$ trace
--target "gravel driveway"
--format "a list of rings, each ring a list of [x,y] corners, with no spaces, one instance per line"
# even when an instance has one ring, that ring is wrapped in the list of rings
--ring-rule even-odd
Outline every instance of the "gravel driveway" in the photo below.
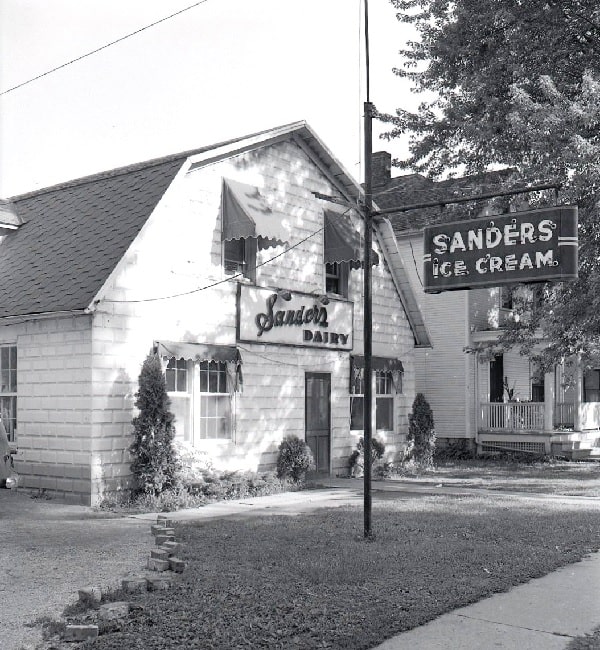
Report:
[[[152,544],[148,522],[126,517],[116,517],[108,513],[99,513],[87,507],[60,504],[44,499],[33,499],[27,494],[0,488],[0,649],[5,650],[18,650],[23,647],[31,647],[41,638],[40,629],[25,626],[43,615],[58,619],[65,606],[78,600],[78,589],[88,586],[118,587],[124,575],[141,572]]]

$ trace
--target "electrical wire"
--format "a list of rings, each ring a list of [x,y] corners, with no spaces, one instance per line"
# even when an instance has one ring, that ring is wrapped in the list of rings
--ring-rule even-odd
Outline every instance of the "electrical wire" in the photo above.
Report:
[[[119,303],[136,303],[151,302],[175,298],[193,294],[206,290],[225,283],[233,281],[245,274],[238,273],[229,277],[212,283],[208,285],[185,292],[159,297],[140,299],[122,300],[105,298],[101,299],[106,302]],[[287,253],[324,230],[324,226],[309,234],[304,238],[273,257],[258,264],[253,269],[255,270],[271,262]],[[349,209],[344,214],[348,214]]]
[[[199,0],[199,1],[174,13],[149,24],[91,51],[77,57],[45,72],[5,90],[0,92],[0,96],[4,95],[9,93],[68,66],[125,40],[161,23],[190,10],[208,1],[209,0]]]

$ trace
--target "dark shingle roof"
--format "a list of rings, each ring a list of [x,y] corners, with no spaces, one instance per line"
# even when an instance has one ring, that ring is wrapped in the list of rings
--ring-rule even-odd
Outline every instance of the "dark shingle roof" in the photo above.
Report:
[[[175,158],[145,167],[138,166],[95,176],[14,198],[12,203],[18,215],[25,223],[16,231],[7,236],[0,246],[0,317],[79,309],[87,307],[152,211],[186,158]]]
[[[498,188],[512,174],[512,170],[500,170],[435,182],[419,174],[409,174],[396,177],[375,186],[373,192],[373,198],[378,207],[383,210],[397,207],[431,202],[488,192]],[[395,232],[421,229],[425,226],[437,223],[456,221],[474,216],[474,204],[476,213],[482,208],[482,202],[473,203],[413,209],[409,211],[384,215],[391,221]]]
[[[299,122],[195,149],[105,172],[15,197],[3,203],[7,213],[15,213],[22,225],[0,241],[0,318],[52,312],[86,309],[89,305],[148,218],[186,159],[191,156],[267,134],[299,127]]]

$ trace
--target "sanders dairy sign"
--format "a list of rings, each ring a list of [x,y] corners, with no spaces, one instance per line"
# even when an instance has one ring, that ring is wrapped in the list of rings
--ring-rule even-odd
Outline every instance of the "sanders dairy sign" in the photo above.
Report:
[[[353,345],[353,303],[329,298],[324,305],[316,295],[286,291],[281,291],[242,284],[238,284],[238,310],[237,337],[238,341],[247,342],[325,348],[343,350],[351,350]]]
[[[517,213],[511,213],[465,221],[430,226],[424,229],[424,291],[431,293],[455,289],[463,289],[554,280],[563,281],[577,278],[577,208],[572,206],[562,206]]]

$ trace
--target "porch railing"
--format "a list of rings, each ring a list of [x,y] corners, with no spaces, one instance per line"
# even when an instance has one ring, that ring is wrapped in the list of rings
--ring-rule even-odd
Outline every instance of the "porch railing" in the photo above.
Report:
[[[542,431],[544,428],[544,402],[509,402],[507,403],[482,403],[480,410],[480,423],[479,428],[483,430],[498,431],[508,431],[521,430]]]
[[[555,404],[553,418],[555,428],[556,427],[573,427],[575,420],[575,404],[567,402],[559,402]]]

